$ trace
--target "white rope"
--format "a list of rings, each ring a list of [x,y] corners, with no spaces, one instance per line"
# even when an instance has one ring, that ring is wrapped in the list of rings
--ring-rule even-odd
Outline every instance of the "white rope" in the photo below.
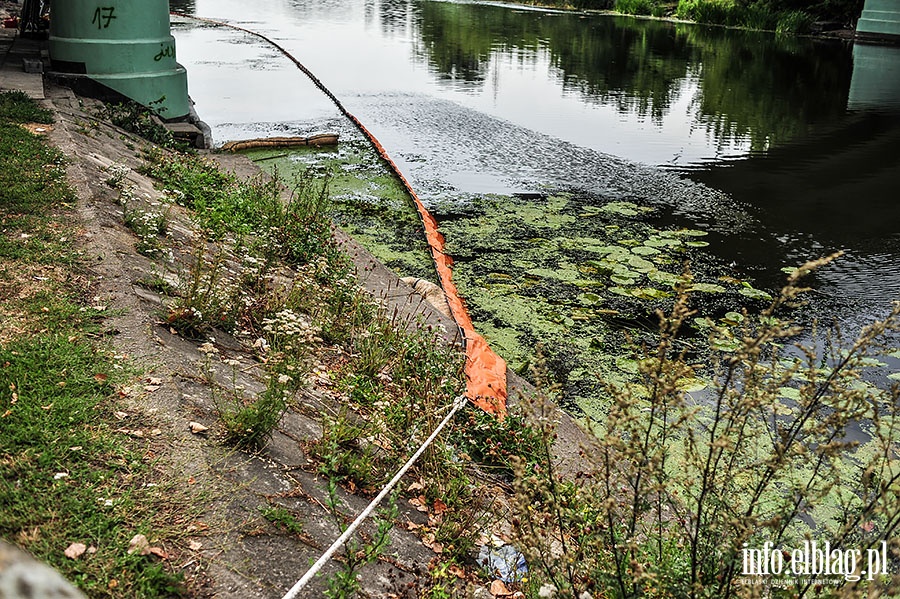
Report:
[[[319,559],[315,562],[301,579],[297,581],[291,589],[281,599],[294,599],[298,594],[348,539],[399,481],[406,472],[436,438],[460,408],[465,404],[467,399],[464,394],[455,399],[453,408],[421,446],[394,476],[391,480]]]

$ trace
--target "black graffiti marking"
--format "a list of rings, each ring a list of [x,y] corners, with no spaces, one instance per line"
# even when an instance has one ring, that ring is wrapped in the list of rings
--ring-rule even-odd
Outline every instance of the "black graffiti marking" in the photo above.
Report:
[[[91,23],[97,25],[98,29],[104,29],[110,26],[111,21],[117,18],[114,13],[115,7],[100,7],[98,6],[94,13]]]
[[[154,56],[154,61],[159,61],[165,58],[175,58],[175,49],[173,45],[160,44],[161,47],[159,52]]]

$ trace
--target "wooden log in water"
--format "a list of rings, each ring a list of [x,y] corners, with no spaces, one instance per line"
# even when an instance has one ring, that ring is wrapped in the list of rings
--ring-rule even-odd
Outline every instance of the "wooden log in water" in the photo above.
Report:
[[[248,140],[233,141],[223,144],[222,149],[234,152],[244,150],[250,149],[274,147],[319,146],[337,145],[339,137],[338,134],[326,133],[305,137],[276,137],[252,139]]]

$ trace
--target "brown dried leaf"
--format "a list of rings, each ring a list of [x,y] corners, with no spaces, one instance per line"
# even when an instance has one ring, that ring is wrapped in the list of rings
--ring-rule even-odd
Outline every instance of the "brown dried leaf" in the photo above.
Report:
[[[410,504],[414,506],[418,511],[423,512],[428,512],[428,507],[424,495],[419,495],[419,496],[411,498],[408,500]]]
[[[491,584],[489,590],[492,596],[497,597],[504,597],[512,595],[512,591],[509,590],[503,581],[499,580],[494,580]]]
[[[169,556],[164,550],[158,547],[148,547],[148,553],[156,556],[163,560],[167,560]]]
[[[198,422],[192,421],[188,424],[191,433],[198,434],[208,430],[210,428]]]
[[[448,506],[440,499],[435,499],[433,506],[433,510],[436,515],[440,515],[448,509]]]

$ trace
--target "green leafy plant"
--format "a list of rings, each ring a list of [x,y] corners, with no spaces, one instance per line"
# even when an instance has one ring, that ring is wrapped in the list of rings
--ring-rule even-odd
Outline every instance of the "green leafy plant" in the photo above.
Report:
[[[136,102],[129,100],[121,103],[111,104],[104,104],[96,110],[95,116],[103,120],[107,120],[118,127],[135,134],[159,146],[167,148],[182,147],[174,138],[171,132],[162,125],[154,109],[146,107]]]
[[[229,328],[233,325],[237,306],[231,301],[235,294],[235,282],[226,277],[225,266],[226,255],[221,250],[209,258],[205,244],[201,243],[194,249],[191,261],[186,267],[186,271],[179,278],[177,299],[168,306],[165,316],[166,323],[188,338],[200,339],[214,327]]]
[[[295,516],[292,512],[281,506],[260,506],[260,512],[265,519],[275,524],[296,535],[303,534],[303,524]]]
[[[323,418],[321,439],[310,445],[310,451],[320,462],[319,471],[335,483],[344,483],[351,489],[372,489],[383,481],[388,473],[385,468],[385,464],[379,461],[376,448],[372,443],[363,439],[368,431],[364,422],[346,408],[342,408],[336,415],[331,416],[327,415]]]
[[[200,225],[215,238],[221,238],[227,234],[256,236],[254,247],[264,261],[269,262],[277,258],[295,266],[301,266],[323,256],[329,259],[337,255],[331,235],[327,178],[318,179],[309,174],[301,174],[291,185],[292,193],[285,199],[281,194],[281,182],[276,175],[270,180],[257,179],[250,182],[241,182],[233,175],[222,172],[210,161],[201,157],[184,154],[167,154],[152,150],[147,156],[147,163],[143,171],[160,181],[165,187],[175,191],[181,204],[192,209]]]
[[[390,531],[398,514],[395,497],[391,495],[386,506],[379,509],[377,514],[373,519],[376,530],[369,540],[362,541],[357,538],[350,538],[344,546],[344,558],[337,572],[328,579],[325,595],[331,599],[344,599],[355,596],[360,589],[358,574],[360,568],[375,561],[390,544]],[[340,508],[340,500],[337,495],[337,486],[333,478],[329,478],[327,485],[328,495],[326,504],[335,523],[342,532],[348,528]]]
[[[662,16],[664,12],[664,8],[655,0],[616,0],[615,7],[616,11],[626,14]]]
[[[152,257],[162,254],[164,248],[158,238],[165,235],[168,229],[168,220],[165,213],[155,212],[136,208],[132,210],[125,204],[123,215],[125,225],[134,232],[138,239],[136,246],[137,251],[143,255]]]
[[[747,575],[744,549],[770,543],[781,552],[815,539],[838,547],[852,541],[864,551],[885,542],[895,548],[892,533],[900,523],[900,472],[891,449],[898,420],[898,389],[880,390],[862,382],[861,375],[885,332],[900,330],[900,303],[889,316],[864,329],[850,346],[821,357],[813,348],[797,347],[797,353],[785,355],[783,344],[800,330],[777,314],[800,297],[799,277],[827,263],[828,259],[808,263],[793,273],[784,290],[758,319],[745,318],[736,347],[723,356],[712,393],[700,402],[682,391],[682,381],[694,378],[697,367],[688,362],[677,333],[692,314],[682,293],[670,314],[661,318],[660,341],[639,359],[640,381],[623,386],[606,385],[611,401],[605,421],[593,423],[599,445],[590,452],[599,457],[599,467],[576,481],[559,481],[548,451],[531,471],[517,463],[514,529],[524,554],[558,596],[573,597],[596,588],[614,597],[633,597],[650,593],[682,597],[726,597],[740,594],[739,577]],[[875,590],[891,593],[890,581],[835,581],[849,597]],[[543,401],[533,406],[544,446],[549,447],[554,434],[553,420]],[[857,422],[871,423],[869,441],[860,447],[846,433]],[[781,581],[797,596],[811,591],[812,581],[800,578]]]
[[[276,375],[269,378],[266,389],[254,399],[246,402],[241,396],[235,396],[235,401],[225,405],[217,405],[219,416],[225,426],[225,442],[243,449],[254,450],[262,448],[269,440],[287,408],[287,398],[290,393],[287,387],[291,379],[286,375]]]

